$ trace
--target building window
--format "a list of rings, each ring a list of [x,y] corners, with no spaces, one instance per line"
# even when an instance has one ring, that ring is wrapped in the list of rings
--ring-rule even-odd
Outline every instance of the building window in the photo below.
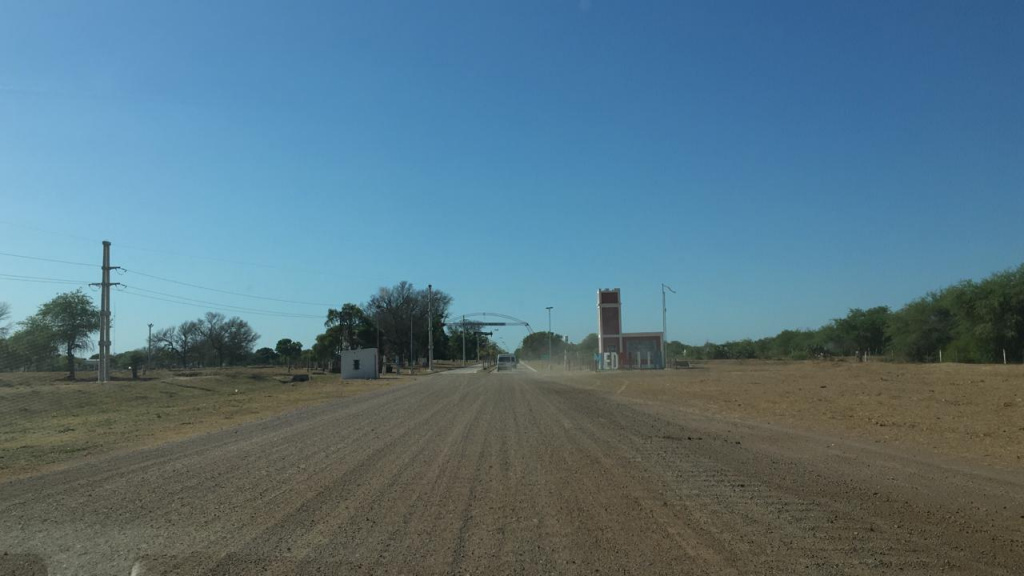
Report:
[[[353,362],[353,370],[359,370],[360,368],[360,360],[358,359],[354,359]]]

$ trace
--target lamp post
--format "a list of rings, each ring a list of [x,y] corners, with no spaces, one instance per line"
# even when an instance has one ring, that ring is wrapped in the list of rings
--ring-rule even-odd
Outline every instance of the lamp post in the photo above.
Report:
[[[427,318],[428,340],[428,372],[433,372],[433,341],[432,318],[432,285],[428,284],[427,294],[428,298]]]
[[[545,308],[548,312],[548,318],[549,322],[548,331],[549,354],[548,358],[549,364],[549,371],[552,367],[552,357],[553,353],[552,342],[551,312],[554,306],[549,306]]]
[[[667,345],[666,341],[667,337],[667,316],[666,293],[666,289],[674,294],[676,293],[672,288],[663,283],[662,283],[663,317],[662,353],[662,359],[663,369],[667,369]]]

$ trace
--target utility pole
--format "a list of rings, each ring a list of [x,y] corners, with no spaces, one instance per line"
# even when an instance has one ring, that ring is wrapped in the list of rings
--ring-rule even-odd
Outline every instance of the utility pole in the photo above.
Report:
[[[465,315],[463,315],[461,328],[462,334],[462,365],[465,366],[467,361],[466,354],[466,330]]]
[[[410,361],[409,359],[410,374],[414,373],[413,372],[413,367],[415,362],[413,349],[413,324],[414,314],[411,314],[410,319]]]
[[[494,334],[492,332],[475,331],[476,338],[477,350],[477,363],[481,363],[481,342],[482,336],[490,336]]]
[[[549,370],[552,369],[552,364],[553,360],[552,355],[553,354],[552,341],[551,315],[552,306],[545,307],[548,312],[549,328],[548,332],[549,354],[548,356]]]
[[[152,350],[152,331],[153,323],[149,323],[148,326],[149,331],[147,343],[147,360],[146,369],[144,373],[148,372],[148,368],[151,366]]]
[[[120,283],[110,283],[110,271],[121,267],[110,267],[110,241],[102,241],[103,249],[102,282],[98,284],[92,282],[91,286],[101,286],[101,299],[99,349],[98,382],[109,382],[109,361],[111,341],[111,320],[110,287],[120,285]]]
[[[377,336],[377,340],[376,344],[377,350],[377,354],[378,358],[383,358],[384,360],[383,364],[386,364],[387,358],[386,356],[382,355],[380,345],[380,311],[378,307],[375,314],[375,321]],[[382,371],[383,367],[382,363],[378,362],[377,368],[378,376]]]
[[[667,336],[667,322],[666,289],[670,291],[674,294],[676,293],[672,288],[663,283],[661,285],[662,289],[663,311],[663,325],[662,348],[662,359],[663,369],[667,368],[667,346],[666,342]]]
[[[428,289],[427,293],[428,297],[428,307],[427,311],[428,327],[428,371],[432,372],[433,368],[433,352],[432,307],[432,285],[428,283]]]

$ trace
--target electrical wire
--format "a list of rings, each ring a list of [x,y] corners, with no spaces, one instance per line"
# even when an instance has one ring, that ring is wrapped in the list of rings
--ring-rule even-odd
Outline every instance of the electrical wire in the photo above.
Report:
[[[141,272],[131,269],[123,269],[125,273],[132,274],[179,285],[219,293],[247,298],[291,304],[324,307],[329,307],[333,304],[318,303],[299,301],[269,297],[253,295],[203,286],[162,277]]]
[[[0,252],[0,256],[5,256],[24,259],[57,263],[97,268],[102,267],[95,264],[90,264],[86,263],[47,258],[16,254],[4,252]]]
[[[229,304],[225,304],[196,299],[132,286],[120,285],[125,290],[133,290],[149,294],[200,304],[225,308],[229,308],[240,311],[277,314],[290,315],[304,317],[309,316],[319,318],[322,316],[302,313],[296,313],[281,311],[251,308]]]
[[[0,279],[29,282],[42,283],[62,284],[83,285],[89,284],[89,281],[81,281],[77,280],[30,276],[4,274],[0,273]]]
[[[289,318],[314,319],[322,319],[322,315],[298,314],[276,311],[253,309],[191,299],[133,287],[124,286],[123,293],[136,297],[194,307],[211,309],[224,312],[252,314],[266,316]],[[168,297],[151,296],[147,292],[164,295]]]
[[[321,315],[301,314],[236,306],[205,301],[139,288],[124,287],[120,289],[136,296],[180,304],[195,306],[201,305],[212,306],[228,311],[282,317],[320,319]],[[330,308],[331,304],[300,301],[254,295],[203,286],[119,267],[113,269],[122,276],[127,273],[188,287],[229,295],[259,300],[299,305],[323,307]],[[8,280],[26,282],[79,285],[89,285],[89,281],[7,274],[0,273],[0,280]],[[100,267],[93,264],[10,253],[0,252],[1,256],[95,268]],[[132,292],[133,291],[146,292],[169,299],[163,299]]]

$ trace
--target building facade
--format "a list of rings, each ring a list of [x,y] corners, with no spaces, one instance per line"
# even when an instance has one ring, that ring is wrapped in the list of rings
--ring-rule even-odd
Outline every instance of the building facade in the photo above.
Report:
[[[599,350],[602,355],[609,353],[618,355],[618,367],[644,369],[663,368],[664,364],[661,357],[663,332],[653,332],[624,333],[622,329],[622,307],[621,292],[617,287],[612,289],[600,289],[597,293]]]
[[[378,351],[375,347],[366,349],[348,350],[341,351],[341,378],[344,380],[357,379],[378,379]]]

